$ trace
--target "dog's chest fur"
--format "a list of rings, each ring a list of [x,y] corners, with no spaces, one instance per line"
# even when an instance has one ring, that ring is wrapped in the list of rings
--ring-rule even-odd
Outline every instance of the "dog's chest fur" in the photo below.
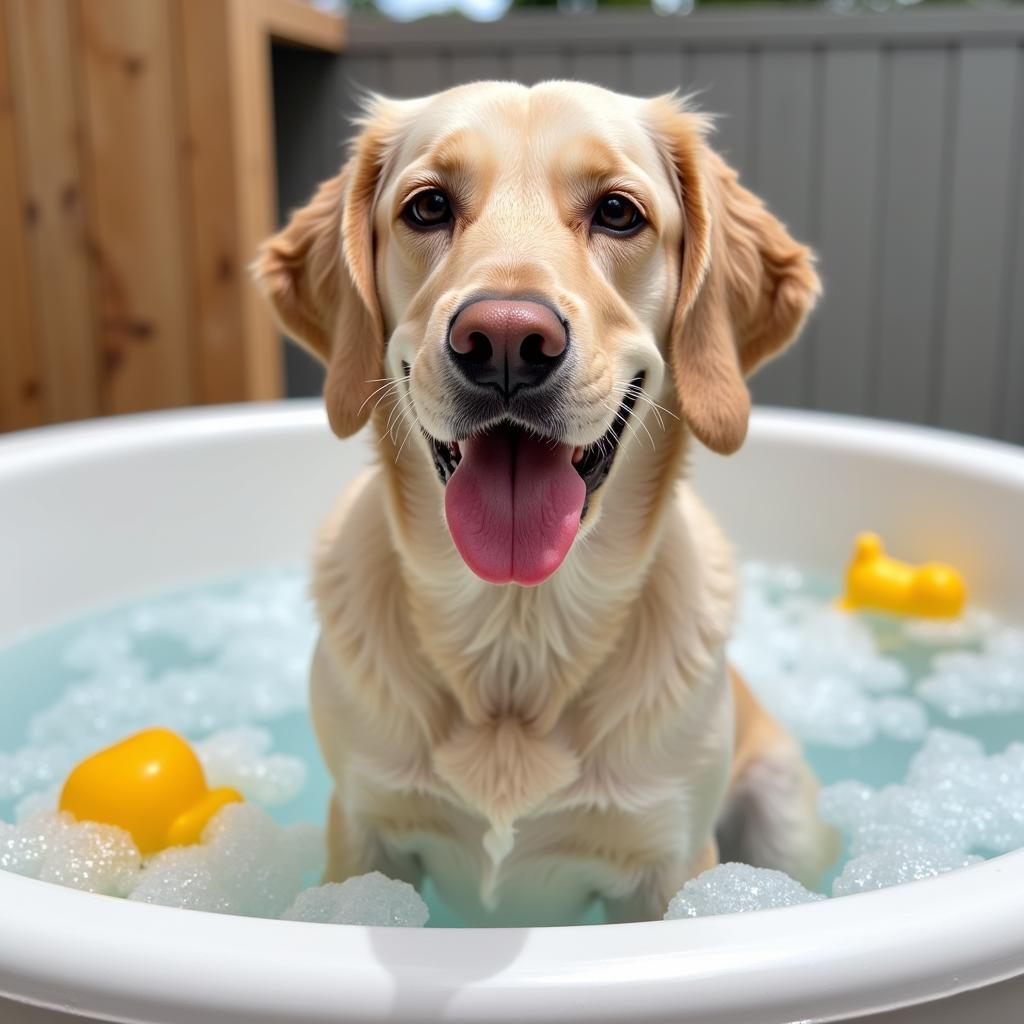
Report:
[[[693,832],[692,843],[675,841],[675,848],[697,847],[707,838],[731,753],[731,723],[722,703],[721,651],[733,596],[728,552],[708,516],[687,491],[681,495],[676,515],[669,516],[650,566],[638,572],[626,553],[618,567],[604,552],[581,546],[547,585],[531,589],[483,585],[445,555],[434,524],[416,524],[411,547],[431,554],[423,564],[404,563],[388,522],[380,515],[383,481],[370,477],[349,495],[327,532],[314,579],[323,633],[313,690],[318,729],[332,771],[356,795],[349,807],[381,841],[447,864],[469,845],[484,903],[525,863],[569,858],[616,862],[626,872],[644,831],[667,826]],[[639,757],[628,736],[639,728],[651,739]],[[623,829],[622,814],[635,826]]]

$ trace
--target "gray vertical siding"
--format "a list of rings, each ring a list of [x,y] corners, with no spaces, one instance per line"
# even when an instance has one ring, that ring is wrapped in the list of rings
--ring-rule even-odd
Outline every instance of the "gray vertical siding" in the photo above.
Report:
[[[359,87],[407,97],[482,78],[513,78],[530,84],[548,78],[576,78],[641,95],[676,89],[695,93],[698,106],[718,115],[716,145],[797,235],[817,247],[827,295],[798,346],[760,373],[752,385],[758,401],[929,423],[1024,443],[1024,12],[954,9],[846,17],[823,12],[704,12],[678,19],[614,12],[575,18],[546,13],[523,15],[489,26],[435,19],[410,25],[353,19],[349,49],[328,73],[295,72],[298,55],[281,56],[276,113],[288,147],[279,146],[282,204],[293,205],[332,165]],[[284,81],[294,73],[328,94],[333,116],[304,89]],[[294,392],[309,390],[317,378],[289,369]]]

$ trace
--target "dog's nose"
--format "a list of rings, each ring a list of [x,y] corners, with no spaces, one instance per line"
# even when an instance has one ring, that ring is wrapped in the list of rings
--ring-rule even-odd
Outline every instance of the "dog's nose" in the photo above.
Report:
[[[448,343],[450,355],[463,373],[477,384],[495,385],[508,396],[521,387],[532,387],[541,384],[562,360],[569,344],[566,327],[551,308],[538,302],[507,299],[489,299],[473,302],[461,310],[450,327]]]

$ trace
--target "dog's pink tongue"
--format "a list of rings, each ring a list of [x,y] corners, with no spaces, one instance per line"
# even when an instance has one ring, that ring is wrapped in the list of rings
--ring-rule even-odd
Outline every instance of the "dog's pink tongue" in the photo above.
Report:
[[[488,582],[534,585],[546,580],[562,563],[577,533],[587,486],[571,464],[573,448],[499,430],[461,443],[462,459],[445,489],[445,509],[448,526],[457,549],[470,569]]]

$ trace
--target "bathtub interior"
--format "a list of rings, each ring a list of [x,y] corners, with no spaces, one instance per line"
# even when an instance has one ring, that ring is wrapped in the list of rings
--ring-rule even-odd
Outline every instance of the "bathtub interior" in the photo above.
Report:
[[[0,477],[0,488],[11,488],[14,528],[3,540],[32,576],[15,612],[11,594],[0,595],[0,622],[22,640],[0,655],[0,681],[32,679],[33,686],[5,686],[0,752],[20,744],[29,716],[52,703],[66,683],[60,652],[83,624],[75,613],[222,576],[225,589],[241,567],[302,564],[318,520],[346,479],[368,460],[361,444],[337,445],[322,435],[315,411],[297,408],[290,424],[269,413],[262,438],[258,414],[252,414],[244,443],[212,414],[200,449],[183,454],[171,421],[142,420],[135,439],[98,458],[84,438],[70,430],[64,458],[33,459],[30,442],[20,454],[21,488]],[[1019,511],[1024,489],[1008,494],[997,464],[1014,456],[996,446],[966,444],[957,473],[971,477],[969,486],[951,476],[948,460],[931,463],[916,431],[893,428],[881,453],[870,428],[837,459],[834,448],[843,425],[829,418],[767,417],[772,440],[760,441],[756,423],[750,445],[728,462],[697,452],[694,473],[702,492],[737,543],[741,558],[790,562],[808,567],[824,595],[847,555],[853,534],[866,527],[881,531],[892,548],[914,561],[940,556],[962,567],[971,583],[972,600],[1020,620],[1020,555],[998,543]],[[321,821],[330,786],[305,713],[298,709],[270,723],[275,750],[304,758],[311,771],[300,796],[273,811],[278,822]],[[852,750],[810,745],[808,755],[823,784],[854,777],[876,786],[902,778],[914,747],[885,738]],[[991,753],[1024,736],[1024,715],[989,716],[966,726]],[[428,892],[434,928],[458,923],[435,896]],[[156,642],[149,655],[165,663],[181,654]],[[100,626],[118,613],[93,610],[87,621]],[[933,715],[932,724],[964,730],[964,724]],[[89,544],[90,529],[110,542]],[[582,923],[600,922],[597,908]],[[11,811],[0,803],[0,819]],[[77,529],[66,528],[71,514]]]

